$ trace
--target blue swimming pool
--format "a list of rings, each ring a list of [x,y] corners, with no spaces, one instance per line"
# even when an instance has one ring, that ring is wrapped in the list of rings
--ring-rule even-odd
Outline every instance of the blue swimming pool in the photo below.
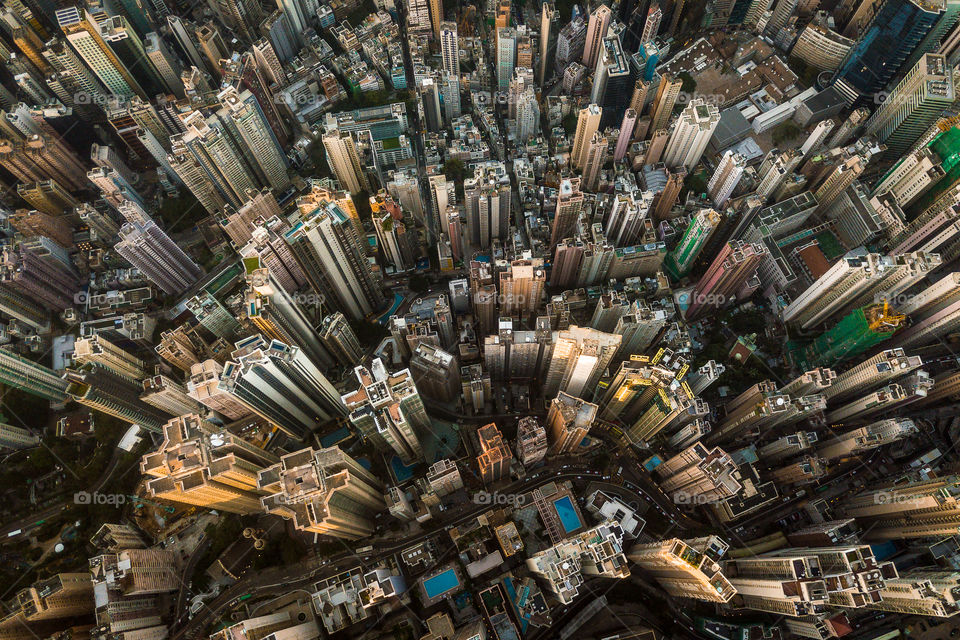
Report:
[[[562,525],[568,534],[582,527],[582,524],[576,512],[576,510],[569,496],[565,496],[558,499],[553,502],[554,507],[560,519]]]
[[[394,474],[398,482],[404,482],[410,479],[413,475],[414,469],[416,465],[406,466],[403,464],[399,457],[395,455],[391,460],[391,466],[394,472]]]
[[[427,596],[432,599],[442,595],[460,586],[460,584],[454,569],[449,569],[441,573],[424,581],[423,586]]]

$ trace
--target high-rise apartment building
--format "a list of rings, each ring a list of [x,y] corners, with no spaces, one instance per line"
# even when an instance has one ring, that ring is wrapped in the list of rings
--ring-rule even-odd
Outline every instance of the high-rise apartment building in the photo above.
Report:
[[[355,140],[350,132],[335,129],[324,134],[322,139],[326,152],[327,162],[342,186],[351,193],[369,190],[364,167],[360,159]]]
[[[599,129],[602,113],[602,108],[595,104],[591,104],[580,110],[571,152],[570,161],[572,167],[581,169],[585,166],[590,142]]]
[[[268,341],[263,335],[255,334],[236,343],[236,349],[231,355],[231,359],[224,367],[219,386],[247,406],[249,413],[254,413],[274,424],[290,437],[298,439],[304,438],[321,422],[346,415],[347,411],[340,401],[340,394],[320,370],[298,346],[286,344],[278,340]]]
[[[729,602],[736,591],[724,575],[718,562],[729,546],[717,537],[710,537],[686,541],[675,538],[661,541],[636,545],[627,551],[628,558],[654,577],[660,586],[672,596],[719,603]]]
[[[700,279],[691,295],[691,299],[686,314],[687,319],[695,318],[709,311],[722,308],[737,300],[748,298],[760,285],[756,272],[767,253],[766,245],[735,240],[725,244],[708,269]]]
[[[95,362],[88,362],[76,368],[67,368],[65,377],[68,383],[66,392],[73,400],[85,406],[95,409],[131,424],[136,424],[149,431],[160,432],[163,424],[170,417],[167,413],[141,400],[142,385],[116,373],[112,370]]]
[[[702,209],[691,217],[690,222],[676,247],[668,254],[664,264],[666,271],[675,278],[680,279],[686,276],[692,268],[701,251],[721,222],[721,215],[715,209]]]
[[[185,387],[167,376],[158,374],[147,378],[142,381],[143,392],[139,398],[145,402],[173,416],[180,416],[193,413],[198,414],[204,413],[204,407],[200,402],[190,396]]]
[[[168,294],[181,293],[198,280],[203,274],[203,270],[161,229],[151,219],[142,224],[127,223],[121,228],[119,233],[121,240],[115,247],[116,252],[146,275],[155,285]]]
[[[680,114],[674,126],[665,150],[663,160],[666,165],[671,168],[683,167],[689,171],[698,163],[719,121],[719,112],[716,106],[695,98],[688,105]]]
[[[276,456],[201,418],[194,413],[170,419],[163,427],[163,441],[156,451],[145,455],[140,462],[140,472],[146,476],[146,492],[153,497],[232,513],[251,514],[261,513],[260,497],[268,494],[257,486],[258,473],[278,461]]]
[[[598,412],[598,406],[563,392],[561,392],[551,401],[545,424],[545,428],[548,433],[549,451],[550,455],[557,455],[575,452],[583,441],[593,424]]]
[[[592,11],[589,18],[582,60],[582,64],[588,69],[593,69],[601,55],[601,49],[612,19],[612,10],[605,4],[601,4]]]
[[[528,558],[526,562],[527,568],[546,585],[548,590],[564,605],[570,604],[579,594],[585,575],[621,579],[629,578],[630,572],[627,559],[623,552],[623,529],[614,521],[610,521],[566,539]]]
[[[68,42],[102,83],[112,94],[125,97],[137,96],[145,100],[149,98],[134,75],[102,37],[99,22],[84,6],[67,6],[56,11],[56,19]]]
[[[719,161],[716,169],[707,185],[708,193],[714,203],[718,208],[722,208],[738,185],[746,167],[746,160],[738,153],[728,150],[723,155]]]
[[[487,485],[510,477],[510,469],[513,456],[496,425],[491,423],[477,429],[477,437],[480,449],[480,453],[477,458],[477,464],[480,471],[481,480]]]
[[[406,463],[422,459],[423,455],[420,439],[430,428],[430,422],[410,371],[405,369],[389,375],[381,359],[373,359],[370,369],[363,366],[356,367],[354,372],[361,385],[357,390],[342,397],[342,403],[349,410],[349,420],[365,438],[371,441],[379,450],[392,450]]]
[[[281,456],[279,463],[259,471],[257,487],[268,494],[261,501],[265,512],[291,520],[296,530],[352,540],[369,536],[375,529],[374,517],[386,508],[383,484],[360,464],[337,446],[318,450],[309,448]]]
[[[73,360],[76,365],[82,365],[88,362],[92,362],[111,371],[127,380],[138,383],[148,376],[148,366],[144,361],[111,342],[104,336],[97,334],[75,340]]]
[[[543,384],[543,393],[548,398],[562,391],[572,396],[578,397],[583,394],[587,394],[596,387],[598,381],[616,354],[622,339],[620,335],[607,333],[571,325],[566,331],[559,331]]]
[[[548,442],[546,430],[534,416],[525,416],[519,420],[517,427],[517,457],[526,468],[543,460],[548,450]]]
[[[893,89],[890,95],[866,123],[866,133],[877,137],[879,142],[886,144],[889,153],[898,157],[904,155],[941,115],[945,107],[955,101],[953,70],[947,63],[945,57],[937,54],[925,54]]]
[[[251,415],[252,412],[248,406],[227,389],[219,386],[223,372],[223,365],[212,359],[208,359],[202,362],[195,362],[190,366],[187,387],[190,396],[208,408],[222,415],[231,420],[236,420]]]
[[[460,395],[462,390],[458,363],[454,355],[430,344],[422,343],[416,347],[410,360],[410,370],[418,390],[426,396],[442,402],[454,402]]]
[[[332,201],[319,204],[310,204],[301,209],[301,218],[285,236],[296,258],[314,291],[328,293],[328,303],[351,319],[361,319],[378,310],[385,300],[379,284],[375,279],[353,222],[344,209]]]
[[[648,130],[651,136],[658,131],[667,129],[671,117],[682,87],[682,80],[668,73],[662,75],[657,90],[650,107],[650,115],[651,121]]]

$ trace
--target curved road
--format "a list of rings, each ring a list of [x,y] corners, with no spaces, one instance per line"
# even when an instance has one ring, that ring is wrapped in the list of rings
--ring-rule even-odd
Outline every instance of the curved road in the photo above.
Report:
[[[36,526],[37,521],[49,519],[70,507],[69,501],[73,501],[73,495],[67,495],[64,500],[68,503],[57,504],[35,513],[20,518],[12,523],[4,524],[0,530],[0,540],[7,540],[7,535],[19,529],[26,530]],[[87,489],[87,493],[96,493],[110,480],[117,467],[121,453],[120,448],[114,447],[114,451],[106,469],[92,486]]]
[[[172,640],[201,638],[207,625],[219,619],[224,611],[236,605],[235,599],[248,593],[258,597],[274,595],[304,586],[357,565],[372,564],[403,549],[444,533],[449,527],[461,524],[490,509],[490,505],[461,505],[445,512],[450,517],[434,523],[430,530],[391,545],[387,540],[372,540],[378,551],[361,557],[346,551],[327,558],[328,564],[314,562],[302,564],[288,570],[284,568],[272,568],[264,571],[245,573],[240,579],[211,602],[183,627],[171,635]],[[523,479],[497,488],[498,493],[525,493],[552,482],[576,479],[590,480],[599,485],[622,490],[626,487],[637,492],[638,497],[643,497],[673,512],[673,516],[683,518],[675,506],[662,495],[651,494],[629,481],[621,485],[602,481],[602,472],[583,466],[568,466],[555,472],[549,468],[543,469]]]

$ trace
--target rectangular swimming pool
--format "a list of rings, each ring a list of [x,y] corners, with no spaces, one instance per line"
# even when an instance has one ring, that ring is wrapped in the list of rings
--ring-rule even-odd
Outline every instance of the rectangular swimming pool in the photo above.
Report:
[[[558,499],[553,502],[554,507],[560,519],[562,525],[568,534],[582,527],[582,523],[579,518],[569,496],[565,496]]]
[[[432,599],[442,595],[460,586],[460,584],[454,569],[449,569],[441,573],[428,579],[424,580],[423,585],[426,595]]]

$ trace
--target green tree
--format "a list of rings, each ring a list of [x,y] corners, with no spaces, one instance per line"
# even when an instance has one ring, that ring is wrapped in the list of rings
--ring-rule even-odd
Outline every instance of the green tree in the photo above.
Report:
[[[677,77],[682,81],[681,91],[686,94],[693,94],[696,90],[697,86],[696,82],[689,72],[685,71],[678,73]]]
[[[463,162],[458,159],[451,159],[446,161],[443,167],[444,174],[447,179],[457,183],[462,183],[466,176],[466,171]]]
[[[792,120],[787,120],[775,128],[772,135],[772,140],[775,145],[778,145],[786,141],[792,140],[802,133],[802,129]]]

